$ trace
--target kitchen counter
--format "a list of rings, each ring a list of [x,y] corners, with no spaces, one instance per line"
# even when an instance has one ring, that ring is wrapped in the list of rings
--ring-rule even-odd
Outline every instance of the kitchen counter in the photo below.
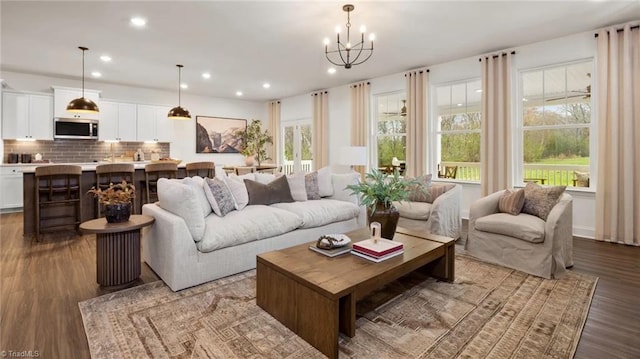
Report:
[[[108,161],[102,161],[98,162],[71,163],[17,163],[13,164],[7,163],[0,164],[0,167],[19,167],[23,173],[34,173],[36,167],[40,166],[59,165],[76,165],[81,166],[83,171],[95,171],[96,166],[103,164],[108,164],[113,163]],[[117,161],[114,163],[129,163],[134,164],[134,169],[144,169],[146,164],[152,163],[152,161],[119,162]],[[180,163],[177,168],[184,168],[186,164]]]

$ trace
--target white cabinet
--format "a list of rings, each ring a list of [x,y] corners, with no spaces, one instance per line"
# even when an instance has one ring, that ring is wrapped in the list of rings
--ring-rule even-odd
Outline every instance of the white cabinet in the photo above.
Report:
[[[53,87],[54,91],[54,117],[59,118],[72,118],[95,119],[100,119],[100,113],[84,113],[80,114],[66,111],[66,107],[74,99],[82,97],[82,89],[65,88],[57,87]],[[91,100],[97,104],[99,108],[101,108],[99,99],[100,91],[84,89],[84,97]]]
[[[53,101],[52,96],[44,94],[35,94],[29,93],[4,91],[2,95],[2,139],[20,139],[53,140]]]
[[[173,121],[168,119],[167,117],[170,107],[166,106],[142,105],[137,105],[137,137],[138,141],[170,142],[173,129]]]
[[[18,208],[23,207],[23,174],[22,167],[16,166],[5,166],[0,168],[0,209]]]
[[[110,101],[101,101],[100,108],[99,140],[129,141],[130,142],[137,141],[137,123],[136,121],[137,113],[135,104],[114,102]]]

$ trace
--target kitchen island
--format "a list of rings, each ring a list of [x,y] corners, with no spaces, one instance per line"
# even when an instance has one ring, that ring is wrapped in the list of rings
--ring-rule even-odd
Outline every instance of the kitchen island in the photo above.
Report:
[[[35,166],[31,167],[25,168],[23,172],[23,234],[27,236],[35,233],[35,218],[36,214],[35,203],[35,188],[36,184],[35,173]],[[82,183],[81,194],[83,192],[81,212],[81,221],[86,221],[97,218],[97,203],[93,195],[86,193],[95,185],[96,179],[96,174],[95,170],[96,166],[104,163],[97,162],[95,163],[67,163],[73,165],[77,165],[82,167]],[[145,165],[151,161],[133,162],[135,168],[134,181],[136,197],[135,206],[133,213],[140,214],[143,202],[143,186],[145,179]],[[178,165],[178,178],[182,178],[186,176],[185,165]],[[46,164],[48,165],[56,165],[57,164]]]

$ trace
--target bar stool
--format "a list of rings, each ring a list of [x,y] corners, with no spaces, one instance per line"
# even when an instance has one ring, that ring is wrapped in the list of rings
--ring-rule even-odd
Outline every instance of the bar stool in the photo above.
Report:
[[[238,166],[234,168],[234,170],[236,175],[242,175],[255,172],[255,167],[242,166]]]
[[[81,187],[82,167],[73,165],[54,165],[50,166],[42,166],[36,167],[35,172],[36,185],[35,188],[35,226],[36,240],[39,241],[42,229],[58,228],[65,227],[74,226],[76,231],[78,231],[78,227],[82,220],[81,216],[82,200]]]
[[[188,177],[198,176],[203,177],[207,177],[211,178],[215,177],[215,166],[214,162],[192,162],[186,164],[186,173]]]
[[[96,188],[99,188],[103,190],[109,188],[110,184],[117,184],[122,182],[123,180],[130,184],[134,184],[134,177],[135,169],[133,164],[119,163],[113,164],[105,164],[96,166]],[[97,199],[97,210],[98,218],[101,217],[102,206]],[[134,197],[133,202],[132,213],[135,213],[136,204],[136,200]]]
[[[168,161],[165,163],[153,163],[145,165],[145,176],[146,198],[146,203],[152,203],[151,200],[152,196],[157,201],[157,181],[161,178],[176,178],[178,171],[177,167],[177,163]]]

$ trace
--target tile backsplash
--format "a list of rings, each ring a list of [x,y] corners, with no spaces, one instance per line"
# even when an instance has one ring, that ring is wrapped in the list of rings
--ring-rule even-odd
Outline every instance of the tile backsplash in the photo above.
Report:
[[[48,160],[55,163],[75,163],[101,161],[110,157],[112,145],[114,154],[117,157],[137,151],[140,148],[144,152],[146,161],[151,158],[151,152],[155,150],[160,152],[160,157],[170,157],[170,143],[164,143],[123,142],[111,143],[94,140],[82,140],[78,139],[66,140],[58,139],[53,141],[26,141],[4,140],[4,154],[3,163],[8,163],[9,154],[13,153],[22,154],[31,154],[33,160],[35,160],[35,154],[40,152],[43,160]]]

